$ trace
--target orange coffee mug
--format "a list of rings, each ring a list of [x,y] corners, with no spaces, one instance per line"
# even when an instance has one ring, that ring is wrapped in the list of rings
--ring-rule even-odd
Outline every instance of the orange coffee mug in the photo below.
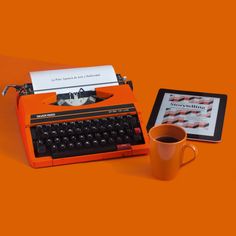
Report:
[[[181,167],[191,162],[197,157],[198,151],[194,145],[186,143],[187,135],[186,131],[183,128],[176,125],[168,124],[163,124],[152,127],[149,132],[150,142],[150,159],[152,172],[155,177],[161,180],[170,180],[174,178],[178,172]],[[184,161],[184,153],[186,148],[190,148],[193,152],[193,156],[190,160]]]

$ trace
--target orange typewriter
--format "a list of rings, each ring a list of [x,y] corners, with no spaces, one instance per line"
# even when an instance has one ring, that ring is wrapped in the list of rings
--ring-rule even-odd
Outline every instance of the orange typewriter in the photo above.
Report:
[[[91,161],[133,156],[147,154],[149,149],[149,142],[146,130],[142,120],[140,111],[132,90],[132,82],[125,79],[116,73],[118,85],[97,88],[92,91],[85,91],[80,89],[79,94],[72,93],[58,94],[54,92],[35,94],[32,84],[16,85],[8,85],[2,94],[5,95],[9,87],[14,87],[17,91],[17,114],[21,132],[28,160],[31,166],[36,168]],[[75,100],[75,96],[83,105],[71,105],[70,102]]]

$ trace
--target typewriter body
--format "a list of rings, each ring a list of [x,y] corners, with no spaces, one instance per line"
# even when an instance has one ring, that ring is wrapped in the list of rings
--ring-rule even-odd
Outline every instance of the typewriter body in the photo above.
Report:
[[[149,149],[149,142],[144,123],[143,123],[139,107],[129,83],[120,83],[119,85],[107,87],[96,88],[95,95],[98,98],[96,102],[79,106],[73,106],[57,105],[58,97],[55,92],[39,94],[34,94],[30,83],[20,87],[15,87],[17,90],[17,114],[21,132],[28,160],[31,166],[35,168],[52,166],[75,163],[109,159],[147,154]]]

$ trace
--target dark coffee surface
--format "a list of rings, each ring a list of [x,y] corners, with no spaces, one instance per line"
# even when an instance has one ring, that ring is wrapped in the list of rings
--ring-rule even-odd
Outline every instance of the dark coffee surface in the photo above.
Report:
[[[169,143],[174,143],[180,141],[179,139],[173,137],[167,136],[163,136],[165,137],[159,137],[155,140],[162,142]]]

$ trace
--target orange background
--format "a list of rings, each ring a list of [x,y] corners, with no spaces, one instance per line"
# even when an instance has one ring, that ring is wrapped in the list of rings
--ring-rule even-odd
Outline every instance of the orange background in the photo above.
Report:
[[[128,76],[134,83],[136,96],[142,108],[144,120],[147,121],[157,92],[160,87],[176,89],[212,92],[229,94],[222,143],[214,144],[194,142],[198,147],[200,154],[196,161],[182,169],[175,180],[168,182],[162,182],[151,178],[147,156],[115,160],[55,167],[35,170],[29,167],[26,161],[15,114],[15,95],[13,91],[6,97],[0,97],[1,116],[0,129],[0,178],[1,184],[0,207],[1,211],[0,230],[1,235],[126,235],[235,235],[235,183],[236,179],[235,140],[236,93],[235,68],[235,6],[232,1],[147,1],[140,2],[116,1],[62,1],[10,1],[1,4],[0,13],[0,54],[5,55],[0,57],[1,89],[8,83],[25,83],[28,78],[28,71],[40,69],[50,69],[61,67],[113,64],[117,72]]]

